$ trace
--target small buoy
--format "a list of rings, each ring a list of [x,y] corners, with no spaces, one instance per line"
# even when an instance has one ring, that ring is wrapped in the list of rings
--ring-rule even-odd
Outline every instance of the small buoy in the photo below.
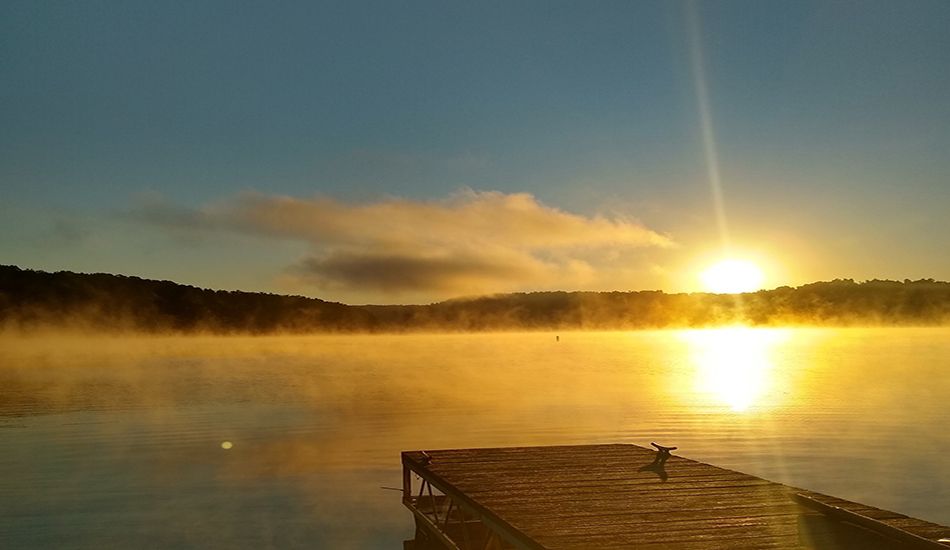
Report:
[[[223,441],[220,445],[222,449],[227,450],[232,448],[233,446],[232,442],[228,441]]]

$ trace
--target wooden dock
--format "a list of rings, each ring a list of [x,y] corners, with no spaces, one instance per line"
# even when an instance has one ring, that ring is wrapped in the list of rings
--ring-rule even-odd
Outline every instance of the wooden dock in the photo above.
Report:
[[[403,503],[413,512],[416,522],[415,540],[406,542],[406,548],[421,549],[497,550],[508,549],[672,548],[677,549],[742,548],[796,549],[809,548],[851,549],[932,548],[950,550],[950,528],[898,514],[792,487],[676,456],[665,458],[656,451],[630,444],[415,451],[403,452]]]

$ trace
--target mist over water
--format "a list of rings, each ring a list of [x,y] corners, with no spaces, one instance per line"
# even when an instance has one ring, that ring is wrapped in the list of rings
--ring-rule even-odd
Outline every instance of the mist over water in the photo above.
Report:
[[[950,525],[950,441],[945,428],[950,418],[950,376],[950,329],[724,329],[687,331],[559,332],[517,333],[231,337],[2,337],[0,356],[0,540],[14,548],[186,547],[257,548],[299,546],[345,548],[396,548],[413,533],[410,514],[400,505],[400,493],[379,488],[400,486],[399,450],[614,442],[677,445],[681,455]]]

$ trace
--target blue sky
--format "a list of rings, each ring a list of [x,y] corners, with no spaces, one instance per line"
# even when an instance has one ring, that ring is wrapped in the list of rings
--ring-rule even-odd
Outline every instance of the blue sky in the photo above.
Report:
[[[0,262],[51,270],[106,271],[169,279],[208,287],[293,292],[352,302],[422,301],[483,292],[558,288],[696,290],[695,272],[722,253],[704,157],[691,39],[702,54],[731,251],[758,261],[767,272],[767,287],[834,278],[950,278],[947,237],[950,233],[950,4],[943,2],[489,2],[126,2],[4,2],[0,11]],[[573,228],[592,244],[537,239],[534,222],[551,225],[552,235]],[[286,228],[259,216],[290,206],[311,225]],[[481,215],[513,230],[487,238]],[[319,224],[326,217],[364,221],[328,227]],[[690,36],[689,10],[701,24],[700,36]],[[407,240],[417,233],[445,238]],[[408,237],[395,243],[386,233]]]

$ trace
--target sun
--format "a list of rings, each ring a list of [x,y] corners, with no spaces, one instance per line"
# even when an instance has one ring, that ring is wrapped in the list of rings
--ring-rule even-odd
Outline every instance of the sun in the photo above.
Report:
[[[724,259],[712,265],[702,272],[700,277],[706,290],[715,293],[738,293],[755,291],[760,289],[763,281],[763,271],[754,263],[746,260],[734,259]]]

